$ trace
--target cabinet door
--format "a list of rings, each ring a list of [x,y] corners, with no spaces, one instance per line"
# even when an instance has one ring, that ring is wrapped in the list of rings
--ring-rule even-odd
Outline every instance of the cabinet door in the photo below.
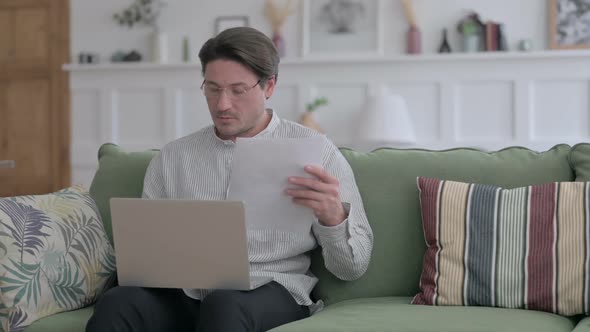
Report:
[[[46,66],[49,62],[49,35],[50,31],[49,26],[49,9],[44,7],[34,7],[32,8],[24,8],[14,10],[14,27],[15,35],[18,36],[14,43],[15,64],[20,67],[41,66]]]
[[[8,154],[8,128],[7,119],[8,113],[6,105],[6,100],[7,82],[0,80],[0,135],[0,160],[10,160]],[[0,190],[2,187],[2,171],[0,171]]]
[[[14,18],[13,11],[5,9],[0,9],[0,66],[5,65],[13,61],[15,56],[15,45],[14,41],[15,37],[14,32]]]
[[[4,92],[2,131],[2,147],[0,151],[0,159],[14,160],[17,166],[12,169],[0,169],[0,196],[8,196],[28,194],[37,194],[50,192],[53,188],[52,146],[50,100],[50,84],[48,80],[42,79],[33,79],[29,80],[14,80],[2,85]]]
[[[15,160],[16,168],[0,168],[0,196],[10,196],[47,193],[66,187],[70,184],[69,129],[69,91],[68,76],[60,67],[69,61],[69,0],[0,0],[0,160]]]

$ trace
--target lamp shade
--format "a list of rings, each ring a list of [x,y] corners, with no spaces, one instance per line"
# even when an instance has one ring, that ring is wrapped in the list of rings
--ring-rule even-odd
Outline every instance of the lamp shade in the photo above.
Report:
[[[367,142],[378,143],[387,143],[410,144],[415,142],[415,135],[405,100],[401,96],[390,94],[382,91],[376,95],[369,96],[366,110],[361,116],[359,131],[360,139]]]

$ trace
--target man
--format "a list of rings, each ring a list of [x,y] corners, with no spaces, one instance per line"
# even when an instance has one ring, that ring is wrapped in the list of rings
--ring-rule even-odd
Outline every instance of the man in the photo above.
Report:
[[[309,296],[317,281],[310,271],[309,251],[320,244],[327,269],[342,280],[356,280],[366,271],[372,251],[373,237],[350,166],[334,145],[326,139],[323,155],[323,167],[304,167],[314,178],[292,177],[287,180],[299,188],[285,191],[295,203],[311,209],[317,218],[306,232],[298,233],[273,230],[253,230],[248,232],[250,269],[253,276],[271,276],[273,281],[252,291],[150,289],[135,287],[116,287],[107,292],[96,305],[95,312],[88,324],[86,331],[265,331],[286,323],[305,318],[321,307],[321,302],[313,303]],[[207,200],[225,200],[230,177],[230,168],[236,137],[295,138],[321,135],[293,122],[280,119],[274,111],[265,108],[265,101],[272,96],[277,81],[279,59],[276,49],[268,37],[253,28],[232,28],[224,31],[204,44],[199,53],[204,79],[202,87],[214,125],[167,144],[151,162],[145,176],[143,198],[160,198]]]

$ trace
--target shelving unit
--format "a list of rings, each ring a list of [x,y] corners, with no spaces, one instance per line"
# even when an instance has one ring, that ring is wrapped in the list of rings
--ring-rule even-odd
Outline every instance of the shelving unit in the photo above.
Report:
[[[448,62],[467,61],[471,62],[484,61],[519,60],[560,59],[566,60],[573,59],[587,58],[590,65],[590,50],[568,50],[564,51],[560,50],[546,50],[548,51],[524,52],[490,52],[468,53],[434,54],[382,56],[369,57],[365,56],[317,57],[295,58],[285,58],[281,59],[281,66],[288,66],[334,64],[401,63],[399,62]],[[196,62],[186,63],[168,63],[164,64],[145,62],[137,63],[113,63],[91,64],[68,64],[63,66],[64,70],[71,71],[130,70],[184,69],[195,68],[201,68],[200,63]]]

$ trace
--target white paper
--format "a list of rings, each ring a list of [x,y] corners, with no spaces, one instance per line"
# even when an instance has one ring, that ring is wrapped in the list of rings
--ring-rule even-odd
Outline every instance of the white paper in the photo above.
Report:
[[[290,176],[313,177],[304,171],[304,166],[311,165],[322,166],[322,152],[326,138],[319,136],[315,137],[290,139],[271,138],[238,138],[233,156],[230,183],[226,200],[245,201],[246,227],[253,230],[270,229],[291,232],[308,232],[314,220],[313,211],[306,207],[298,205],[292,202],[292,197],[286,194],[285,190],[293,186],[287,182]]]

